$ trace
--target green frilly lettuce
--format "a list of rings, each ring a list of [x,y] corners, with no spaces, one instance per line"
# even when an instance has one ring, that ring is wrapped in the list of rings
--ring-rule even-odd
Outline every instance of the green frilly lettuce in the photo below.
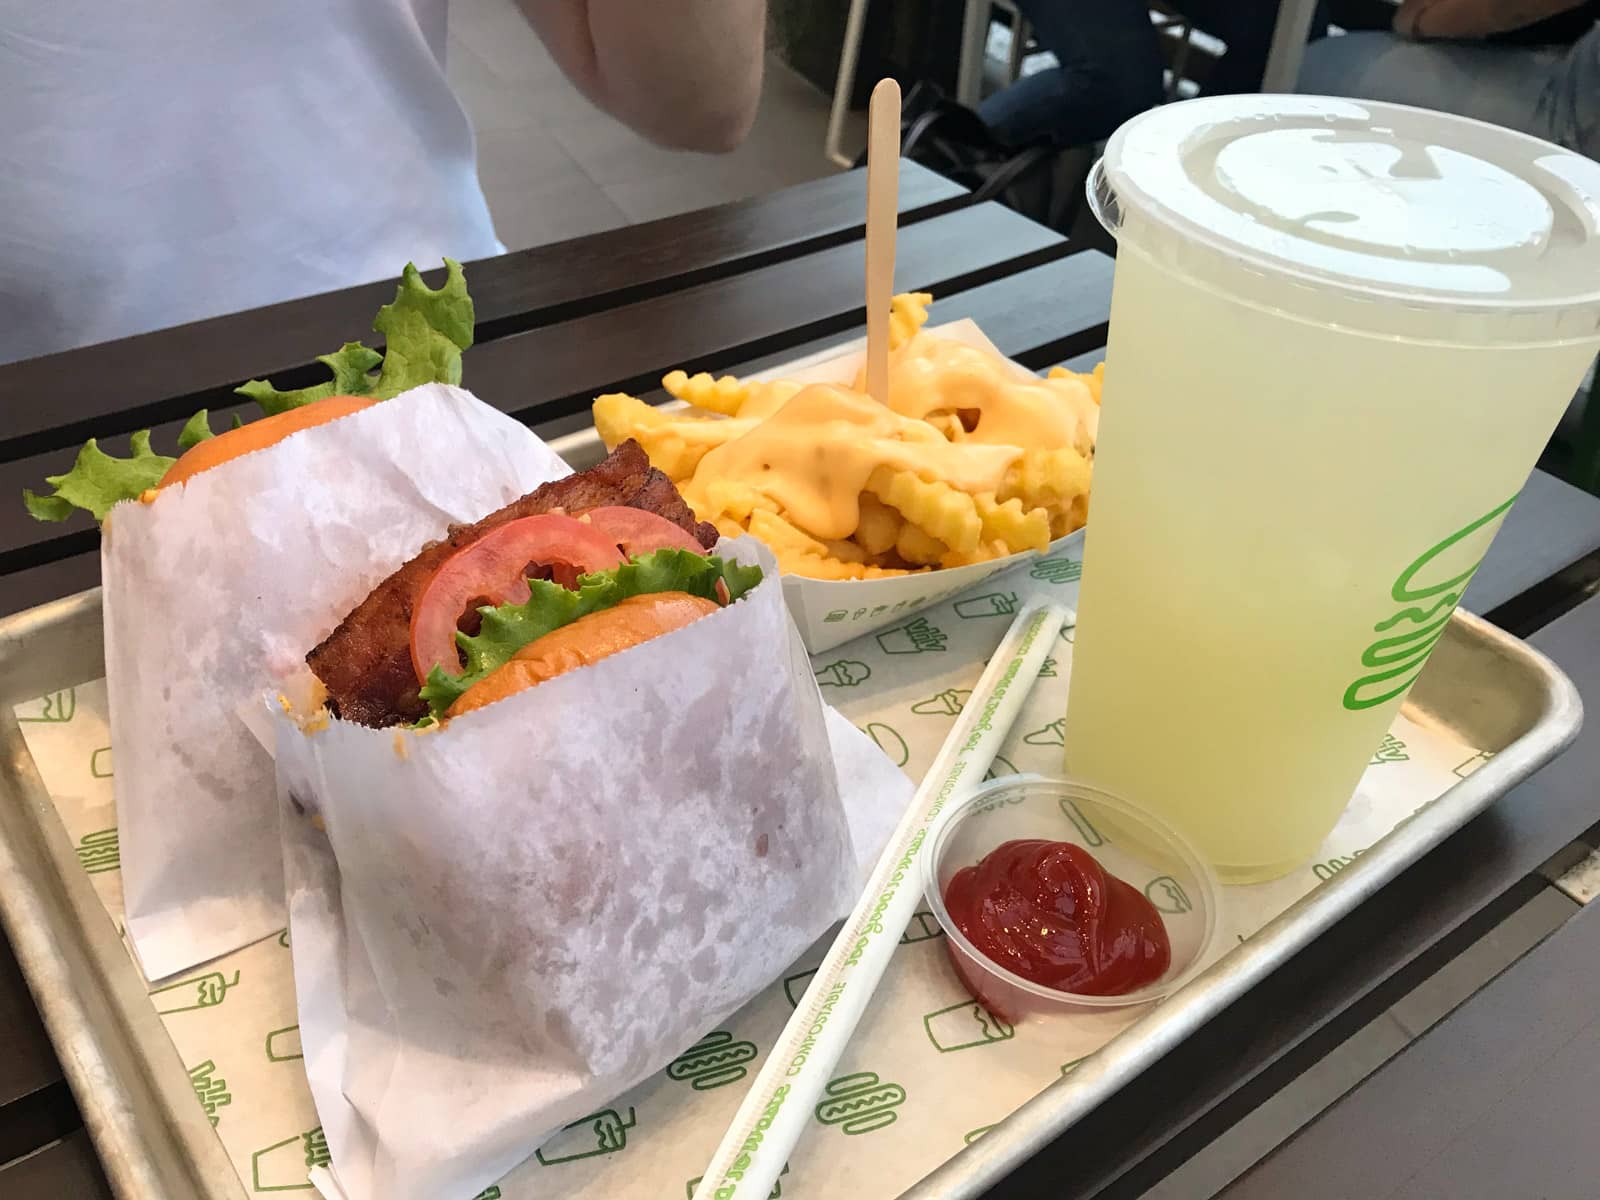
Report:
[[[372,327],[387,340],[383,354],[354,341],[317,360],[329,368],[332,379],[302,389],[280,390],[263,380],[251,380],[237,389],[270,416],[334,395],[370,396],[382,401],[427,382],[459,384],[462,372],[461,353],[473,343],[474,311],[461,264],[446,258],[446,279],[437,290],[428,288],[414,264],[406,265],[394,301],[380,309]],[[28,511],[38,520],[64,521],[80,508],[101,520],[116,502],[133,498],[157,484],[176,459],[152,451],[149,430],[132,434],[129,458],[110,456],[89,439],[68,472],[46,478],[54,492],[43,496],[24,488],[23,498]],[[205,409],[187,421],[176,441],[180,452],[213,435]]]
[[[478,635],[456,634],[467,664],[461,675],[448,675],[436,665],[420,693],[432,716],[424,721],[437,720],[471,686],[510,660],[519,650],[540,637],[589,614],[609,608],[632,596],[675,590],[708,599],[718,599],[717,583],[726,586],[728,603],[738,599],[762,580],[762,568],[678,549],[663,549],[637,558],[621,567],[580,577],[575,591],[547,581],[529,580],[531,598],[525,603],[481,608],[482,624]]]

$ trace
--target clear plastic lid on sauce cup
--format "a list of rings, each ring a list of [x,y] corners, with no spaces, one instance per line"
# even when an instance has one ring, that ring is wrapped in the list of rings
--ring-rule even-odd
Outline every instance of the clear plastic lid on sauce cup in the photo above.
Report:
[[[1148,110],[1117,129],[1087,182],[1090,204],[1106,229],[1156,262],[1250,303],[1365,332],[1472,345],[1535,344],[1600,337],[1600,163],[1539,139],[1468,118],[1400,105],[1314,96],[1242,95],[1199,99]]]
[[[1183,985],[1207,965],[1215,936],[1221,894],[1217,879],[1182,834],[1155,816],[1107,792],[1075,780],[1034,775],[1016,775],[998,778],[943,814],[931,834],[923,876],[929,906],[947,935],[947,949],[955,970],[974,997],[997,1016],[1013,1023],[1028,1015],[1123,1007],[1157,1001]],[[1109,874],[1143,892],[1159,914],[1171,946],[1171,962],[1161,977],[1147,987],[1114,996],[1066,992],[1024,979],[985,956],[957,927],[944,900],[951,878],[1012,839],[1039,839],[1070,843],[1088,851]]]

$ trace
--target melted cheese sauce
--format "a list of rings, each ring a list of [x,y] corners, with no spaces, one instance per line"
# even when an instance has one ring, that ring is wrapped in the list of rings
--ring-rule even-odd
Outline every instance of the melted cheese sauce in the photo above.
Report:
[[[941,480],[969,494],[998,491],[1010,467],[1021,457],[1023,444],[1038,444],[1038,438],[1018,439],[1009,444],[953,443],[932,426],[879,404],[864,394],[837,385],[819,384],[801,388],[764,419],[752,417],[742,434],[705,454],[683,494],[698,511],[707,511],[704,488],[712,482],[734,480],[780,505],[798,526],[821,540],[849,538],[860,522],[859,499],[873,471],[879,467],[915,472],[926,479]],[[742,414],[731,422],[743,426],[748,419]]]

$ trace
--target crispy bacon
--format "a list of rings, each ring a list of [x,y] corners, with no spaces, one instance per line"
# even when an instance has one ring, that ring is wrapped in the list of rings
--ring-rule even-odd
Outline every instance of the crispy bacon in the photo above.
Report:
[[[410,652],[411,613],[426,583],[451,554],[504,522],[557,510],[577,516],[590,509],[611,505],[634,507],[661,515],[697,538],[709,550],[719,535],[710,523],[698,522],[667,476],[651,467],[639,444],[629,439],[593,468],[547,484],[473,524],[451,526],[443,540],[427,544],[420,553],[377,586],[305,660],[328,690],[328,706],[337,717],[378,728],[420,719],[428,711],[420,698]]]

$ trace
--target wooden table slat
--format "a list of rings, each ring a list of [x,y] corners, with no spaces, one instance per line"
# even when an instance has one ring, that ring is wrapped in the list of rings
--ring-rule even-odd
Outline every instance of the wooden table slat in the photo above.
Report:
[[[0,411],[5,414],[0,460],[80,442],[82,438],[181,418],[246,378],[272,375],[296,386],[321,378],[309,363],[347,340],[374,340],[370,325],[376,310],[394,296],[391,279],[0,366]],[[467,264],[482,337],[593,311],[859,238],[864,216],[864,172],[845,172],[774,194]],[[903,161],[899,197],[903,219],[914,221],[965,202],[965,190],[915,164]]]

